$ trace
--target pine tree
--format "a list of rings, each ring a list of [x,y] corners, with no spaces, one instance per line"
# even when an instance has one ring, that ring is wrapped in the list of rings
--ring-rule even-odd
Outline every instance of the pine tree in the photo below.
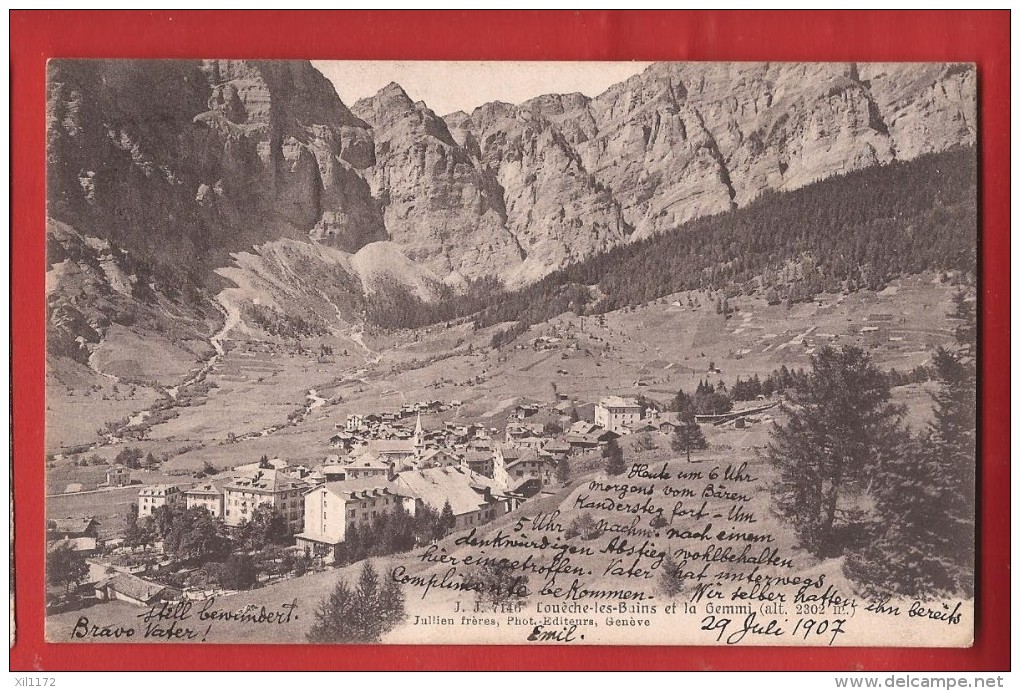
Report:
[[[676,394],[672,400],[668,410],[679,413],[681,414],[688,410],[694,411],[694,399],[688,394],[681,389]]]
[[[685,453],[688,463],[691,458],[690,453],[692,449],[705,449],[708,445],[703,433],[694,416],[693,410],[688,410],[681,415],[671,441],[671,448],[678,453]]]
[[[556,480],[561,484],[566,484],[570,478],[570,465],[568,460],[566,457],[562,457],[557,463],[556,470]]]
[[[569,540],[579,537],[583,540],[594,540],[601,536],[603,531],[599,522],[595,520],[590,512],[584,512],[572,520],[564,533],[564,537]]]
[[[267,504],[261,504],[252,511],[251,518],[240,525],[238,532],[241,539],[248,549],[260,551],[266,548],[271,543],[280,544],[284,543],[288,537],[289,529],[282,515],[271,506]]]
[[[973,357],[976,335],[974,312],[961,293],[957,294],[954,316],[964,321],[956,332],[958,349],[954,352],[940,347],[932,358],[941,387],[934,395],[933,421],[925,431],[907,445],[901,455],[888,461],[877,478],[875,496],[878,529],[871,543],[847,558],[845,569],[850,576],[875,588],[915,597],[929,596],[938,593],[973,594],[975,561],[976,403],[976,369]]]
[[[126,545],[133,546],[144,544],[145,540],[141,529],[138,522],[138,505],[135,503],[131,503],[126,514],[126,527],[124,537]]]
[[[661,589],[664,595],[668,597],[673,597],[684,592],[687,588],[681,575],[681,570],[671,556],[667,555],[659,567],[660,572],[659,583]]]
[[[257,570],[251,557],[246,554],[232,554],[223,564],[220,571],[220,582],[224,587],[235,590],[241,590],[251,588],[257,581]]]
[[[785,425],[775,424],[767,454],[769,460],[778,470],[775,498],[777,512],[792,523],[804,547],[817,555],[837,553],[842,547],[836,537],[836,517],[840,501],[854,491],[869,472],[880,470],[888,459],[895,455],[903,439],[902,420],[904,409],[891,404],[887,380],[860,348],[848,346],[839,351],[827,346],[812,358],[812,372],[807,376],[803,387],[786,392],[792,402],[783,405],[789,419]]]
[[[677,413],[678,421],[677,428],[672,438],[671,445],[674,451],[686,453],[687,460],[690,461],[690,450],[707,448],[707,442],[696,420],[696,399],[679,389],[671,404],[671,409]],[[704,397],[708,385],[703,382],[699,382],[698,390]]]
[[[88,566],[83,555],[75,551],[70,544],[58,543],[56,547],[48,550],[46,557],[46,579],[49,584],[55,586],[63,586],[66,590],[70,590],[86,579],[88,575]]]
[[[355,588],[351,588],[346,580],[341,579],[330,594],[319,605],[315,614],[315,620],[308,634],[308,639],[313,642],[324,643],[378,643],[383,635],[403,621],[406,616],[403,593],[397,583],[390,581],[384,586],[380,586],[378,575],[370,562],[365,562]]]
[[[447,535],[455,529],[456,521],[449,499],[444,504],[439,519],[439,531],[443,536]]]
[[[623,456],[623,452],[616,439],[612,439],[607,443],[604,454],[606,461],[606,472],[611,476],[621,475],[626,469]]]

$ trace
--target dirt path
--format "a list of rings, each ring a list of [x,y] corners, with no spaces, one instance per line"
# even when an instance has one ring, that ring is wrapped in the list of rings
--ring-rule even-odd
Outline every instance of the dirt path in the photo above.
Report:
[[[216,298],[214,304],[223,312],[225,317],[223,326],[217,333],[210,337],[210,343],[216,351],[217,355],[222,356],[224,353],[222,342],[226,336],[240,321],[240,312],[237,306],[227,301],[223,291]]]
[[[313,388],[308,390],[307,397],[311,402],[309,406],[309,411],[318,408],[327,403],[327,400],[319,396],[317,390]]]
[[[98,375],[111,380],[115,383],[119,383],[120,379],[114,375],[103,371],[95,364],[94,359],[97,353],[95,349],[90,355],[87,361],[87,365],[92,371]]]
[[[364,326],[362,325],[358,330],[354,330],[349,334],[348,338],[358,344],[365,352],[368,357],[369,364],[376,364],[381,360],[381,355],[367,346],[364,341]]]

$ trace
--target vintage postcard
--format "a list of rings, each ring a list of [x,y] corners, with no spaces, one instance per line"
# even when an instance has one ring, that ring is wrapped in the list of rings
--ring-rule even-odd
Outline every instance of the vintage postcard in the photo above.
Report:
[[[918,63],[538,63],[246,61],[53,60],[47,82],[46,637],[54,643],[301,643],[966,647],[974,635],[976,411],[977,75],[974,65]]]

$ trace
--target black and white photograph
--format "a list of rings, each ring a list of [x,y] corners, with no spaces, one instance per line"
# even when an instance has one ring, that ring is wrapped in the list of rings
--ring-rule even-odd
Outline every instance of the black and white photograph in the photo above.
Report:
[[[974,641],[978,330],[978,73],[970,63],[541,62],[55,59],[46,74],[46,640],[56,643],[279,643],[969,647]]]

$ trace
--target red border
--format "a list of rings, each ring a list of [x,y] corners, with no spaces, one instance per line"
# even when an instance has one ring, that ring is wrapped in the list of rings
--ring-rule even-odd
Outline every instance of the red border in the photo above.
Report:
[[[12,670],[234,669],[239,670],[364,669],[710,669],[1009,670],[1009,72],[1009,11],[726,12],[522,11],[480,12],[161,12],[11,11],[10,16],[12,107],[12,328],[18,641],[10,656]],[[983,440],[980,595],[976,647],[969,649],[751,649],[648,647],[555,648],[551,647],[381,646],[338,651],[311,646],[172,646],[46,644],[43,639],[43,583],[44,257],[44,65],[50,57],[212,57],[595,60],[767,60],[968,61],[979,65],[980,108],[983,293]]]

